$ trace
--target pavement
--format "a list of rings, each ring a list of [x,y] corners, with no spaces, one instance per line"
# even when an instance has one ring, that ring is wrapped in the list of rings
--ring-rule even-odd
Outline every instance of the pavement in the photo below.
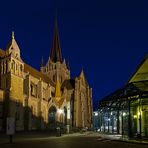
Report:
[[[124,142],[131,143],[140,144],[144,144],[148,145],[148,138],[140,138],[142,139],[134,138],[129,138],[125,136],[123,137],[122,135],[118,135],[117,133],[117,135],[115,134],[113,135],[101,133],[98,133],[98,136],[105,139],[108,139],[116,141]]]
[[[109,135],[101,133],[95,132],[90,132],[92,131],[87,132],[77,133],[66,134],[62,134],[62,136],[58,137],[57,137],[55,132],[43,131],[45,132],[21,132],[16,134],[13,138],[13,143],[11,146],[9,143],[9,139],[8,135],[2,134],[0,134],[0,148],[5,147],[17,147],[21,148],[25,147],[37,147],[49,147],[50,144],[50,147],[60,148],[64,147],[64,148],[68,147],[69,148],[75,147],[79,147],[81,146],[87,148],[100,146],[105,148],[106,147],[110,146],[114,148],[114,147],[118,148],[116,147],[124,148],[128,146],[128,148],[140,148],[140,147],[144,148],[144,144],[146,148],[148,147],[148,140],[146,139],[140,139],[142,140],[136,139],[128,139],[127,137],[123,137],[120,135]],[[122,141],[122,145],[121,143]]]

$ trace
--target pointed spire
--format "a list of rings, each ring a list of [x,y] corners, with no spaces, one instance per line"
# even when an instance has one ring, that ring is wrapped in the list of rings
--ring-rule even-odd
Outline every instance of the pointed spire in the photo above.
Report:
[[[54,35],[51,49],[50,58],[52,62],[61,62],[62,64],[62,56],[61,51],[59,38],[58,29],[57,19],[56,17],[55,24]]]
[[[42,55],[41,63],[41,67],[45,66],[44,65],[44,59]]]
[[[15,39],[14,32],[13,30],[12,33],[12,39]]]
[[[69,71],[70,69],[69,59],[67,62],[67,67]]]
[[[82,69],[79,77],[83,79],[86,83],[88,86],[88,84],[84,71],[82,67]]]
[[[14,50],[20,52],[20,50],[18,45],[15,39],[14,31],[12,31],[11,34],[11,38],[6,48],[6,50]]]
[[[65,58],[64,57],[63,64],[66,64]]]
[[[83,68],[82,69],[80,75],[81,76],[85,76]]]

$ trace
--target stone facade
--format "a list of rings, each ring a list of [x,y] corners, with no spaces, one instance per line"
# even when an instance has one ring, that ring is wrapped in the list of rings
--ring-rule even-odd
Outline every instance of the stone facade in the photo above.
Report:
[[[23,130],[46,129],[54,129],[58,126],[67,127],[82,128],[86,127],[91,128],[92,126],[92,90],[89,85],[85,77],[84,71],[82,70],[79,76],[71,79],[70,74],[70,69],[67,63],[62,58],[57,25],[55,26],[54,36],[51,51],[49,58],[46,64],[42,64],[40,71],[38,71],[24,62],[21,57],[21,52],[19,47],[12,32],[12,37],[6,49],[4,50],[0,49],[0,130],[4,130],[6,127],[6,117],[15,117],[16,130]]]

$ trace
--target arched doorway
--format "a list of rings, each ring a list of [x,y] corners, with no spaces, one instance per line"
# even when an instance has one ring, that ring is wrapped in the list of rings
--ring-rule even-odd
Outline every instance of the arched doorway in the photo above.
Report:
[[[48,115],[48,127],[49,129],[54,130],[56,127],[56,114],[57,110],[56,107],[52,106],[49,108]]]

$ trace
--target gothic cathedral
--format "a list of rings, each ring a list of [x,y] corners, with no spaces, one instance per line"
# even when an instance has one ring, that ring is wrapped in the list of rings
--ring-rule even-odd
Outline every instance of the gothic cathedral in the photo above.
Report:
[[[53,40],[49,58],[46,64],[42,63],[41,67],[39,71],[30,66],[23,61],[21,57],[21,52],[19,47],[16,41],[13,33],[10,41],[5,50],[0,49],[0,131],[5,130],[6,126],[6,121],[7,117],[14,117],[15,119],[16,131],[24,130],[49,129],[54,129],[58,126],[64,127],[69,129],[76,128],[82,128],[86,127],[90,129],[92,125],[92,89],[90,88],[85,76],[83,69],[78,77],[72,78],[70,76],[70,70],[69,66],[65,60],[63,60],[61,50],[58,32],[57,22],[55,27]]]

